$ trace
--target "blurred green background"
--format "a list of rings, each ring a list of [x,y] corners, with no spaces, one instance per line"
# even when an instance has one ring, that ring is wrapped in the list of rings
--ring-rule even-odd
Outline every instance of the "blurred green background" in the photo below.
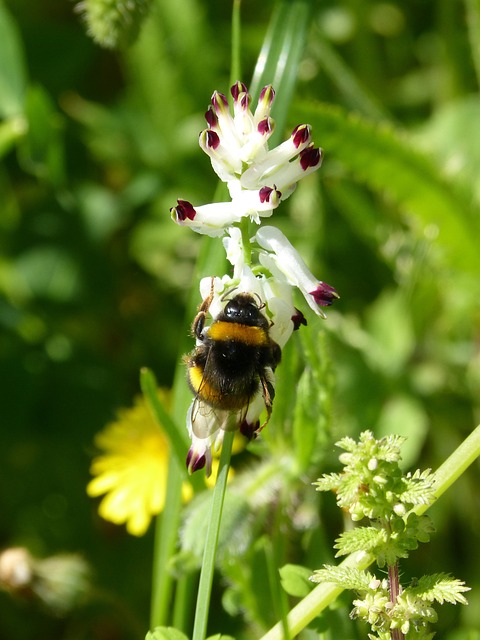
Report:
[[[148,625],[153,530],[140,540],[97,518],[95,503],[86,496],[94,434],[139,392],[139,368],[150,366],[162,386],[169,386],[187,334],[185,311],[201,239],[171,223],[168,211],[179,196],[198,204],[211,202],[216,185],[214,173],[196,141],[212,91],[229,91],[232,4],[223,0],[155,0],[138,42],[120,52],[102,49],[89,38],[74,3],[63,0],[3,0],[0,4],[0,332],[0,548],[25,544],[38,557],[65,551],[79,552],[92,564],[97,594],[88,605],[64,618],[54,617],[42,608],[0,592],[0,640],[80,638],[118,640],[143,637]],[[370,428],[378,435],[393,432],[407,435],[406,466],[436,468],[479,421],[480,375],[480,101],[480,4],[474,0],[324,1],[306,3],[312,12],[285,131],[304,121],[312,123],[315,142],[325,149],[325,163],[274,216],[318,277],[335,286],[342,297],[323,325],[333,374],[332,439]],[[405,572],[447,571],[473,586],[469,607],[450,607],[441,612],[438,637],[454,640],[480,638],[479,473],[476,465],[430,510],[438,531],[431,544],[405,564]],[[242,78],[248,85],[276,2],[247,0],[242,5]],[[332,542],[338,531],[326,522],[325,538]],[[229,630],[219,606],[218,619]]]

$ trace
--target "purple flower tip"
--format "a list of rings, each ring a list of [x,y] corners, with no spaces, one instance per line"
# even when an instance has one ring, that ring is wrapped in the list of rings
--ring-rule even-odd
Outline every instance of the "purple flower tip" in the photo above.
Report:
[[[205,114],[205,119],[207,123],[207,125],[211,128],[216,128],[218,125],[218,118],[211,105],[210,105],[208,109]]]
[[[243,436],[245,436],[249,441],[256,437],[257,430],[260,428],[260,424],[259,420],[254,423],[249,423],[245,419],[240,423],[239,429]]]
[[[272,86],[273,85],[267,85],[262,89],[259,97],[259,101],[260,103],[266,101],[268,106],[271,106],[275,97],[275,91]]]
[[[300,164],[303,170],[305,171],[309,168],[318,166],[322,159],[322,153],[321,149],[310,146],[300,152]]]
[[[174,212],[178,220],[182,222],[188,219],[193,221],[196,215],[196,212],[193,206],[190,202],[183,200],[178,199],[177,202],[177,207],[171,209],[172,214]]]
[[[195,454],[192,448],[190,448],[187,454],[186,461],[186,466],[189,473],[190,474],[201,469],[205,466],[206,460],[205,455],[201,455]]]
[[[306,143],[310,140],[311,134],[311,129],[310,125],[303,124],[297,126],[292,132],[291,137],[294,145],[297,149],[301,145]]]
[[[217,91],[215,91],[212,96],[211,101],[213,107],[216,113],[223,112],[228,109],[228,101],[225,95]]]
[[[267,135],[271,134],[274,128],[274,122],[272,118],[268,117],[266,117],[258,123],[257,128],[258,132],[262,135]]]
[[[248,94],[248,90],[246,85],[242,82],[241,81],[237,81],[231,88],[230,90],[231,94],[235,101],[237,100],[239,95],[242,93]]]
[[[281,192],[276,189],[275,184],[273,188],[266,186],[262,187],[259,191],[259,197],[262,204],[266,202],[268,203],[272,201],[272,194],[276,194],[273,197],[274,199],[275,197],[279,200],[281,197]]]
[[[220,139],[218,135],[215,131],[208,129],[202,134],[205,135],[205,142],[207,147],[215,150],[220,144]]]
[[[295,314],[293,315],[291,319],[294,325],[294,330],[298,330],[299,329],[301,325],[307,326],[307,321],[304,315],[299,309],[295,308]]]
[[[313,297],[317,305],[322,307],[325,306],[329,306],[336,300],[340,297],[336,291],[335,288],[323,282],[319,282],[316,289],[310,293]]]

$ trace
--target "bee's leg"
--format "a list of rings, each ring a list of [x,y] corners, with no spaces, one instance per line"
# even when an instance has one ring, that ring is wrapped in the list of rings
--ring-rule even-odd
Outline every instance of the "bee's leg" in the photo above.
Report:
[[[205,323],[205,319],[214,296],[214,278],[212,275],[211,282],[211,287],[210,294],[203,301],[199,307],[198,312],[193,321],[191,329],[193,335],[200,339],[201,339]]]
[[[275,391],[273,383],[265,376],[263,375],[259,378],[262,386],[262,393],[267,413],[266,419],[262,425],[256,430],[255,435],[258,435],[263,428],[267,425],[270,419],[272,411],[273,401],[275,395]]]

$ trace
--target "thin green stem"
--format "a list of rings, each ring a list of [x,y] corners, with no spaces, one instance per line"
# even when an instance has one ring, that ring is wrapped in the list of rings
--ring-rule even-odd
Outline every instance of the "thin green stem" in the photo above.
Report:
[[[198,577],[196,573],[190,573],[179,578],[176,588],[173,615],[172,619],[174,628],[186,632],[191,629],[193,607],[192,604],[194,600],[196,588],[198,587]]]
[[[212,499],[210,518],[207,531],[204,554],[202,564],[192,640],[204,640],[206,636],[210,601],[212,588],[216,554],[224,500],[230,463],[232,447],[235,431],[225,431],[218,473]]]
[[[172,392],[171,415],[180,417],[178,421],[181,425],[177,424],[159,401],[157,393],[157,384],[153,373],[145,369],[141,373],[141,386],[152,412],[160,424],[166,427],[174,455],[169,466],[166,501],[164,512],[157,517],[154,549],[150,622],[152,628],[168,625],[170,621],[170,606],[172,601],[174,581],[168,569],[169,562],[176,550],[180,520],[182,500],[182,481],[186,480],[185,460],[190,443],[184,425],[187,408],[192,397],[185,380],[184,364],[179,359],[176,370]],[[212,239],[205,237],[197,264],[198,278],[222,270],[225,258],[222,246],[218,243],[212,243]],[[198,302],[198,292],[192,289],[186,317],[193,318]],[[202,491],[205,487],[201,474],[194,474],[189,480],[195,492]],[[187,331],[185,331],[185,344],[180,345],[181,352],[187,351]],[[180,594],[177,599],[184,596]]]
[[[236,81],[241,79],[241,4],[241,0],[233,0],[232,19],[232,33],[231,56],[231,62],[230,85],[232,86]]]
[[[390,595],[390,601],[393,605],[397,603],[397,598],[400,593],[399,570],[398,561],[394,565],[388,566],[389,591]],[[400,629],[391,629],[390,633],[392,640],[403,640],[404,636]]]
[[[334,601],[342,593],[343,589],[330,583],[324,583],[317,586],[290,611],[287,617],[288,626],[291,636],[294,637],[302,630]],[[354,567],[361,570],[366,569],[373,562],[374,558],[369,554],[361,552],[349,555],[339,566],[346,567]],[[261,640],[284,640],[284,634],[283,625],[280,621],[262,637]]]
[[[284,640],[290,640],[291,638],[289,631],[287,618],[288,608],[288,604],[286,594],[281,585],[278,567],[284,565],[284,538],[281,534],[282,520],[282,509],[278,509],[276,514],[273,532],[273,544],[267,543],[265,550],[272,603],[272,607],[276,618],[280,620],[283,627],[283,634]]]
[[[480,424],[474,430],[459,446],[437,470],[435,473],[435,488],[434,492],[437,499],[455,482],[480,455]],[[421,505],[414,510],[419,516],[429,507]]]
[[[167,569],[169,559],[174,553],[179,525],[181,509],[182,474],[176,461],[172,458],[169,465],[166,502],[163,513],[156,519],[155,541],[154,546],[150,626],[152,630],[157,626],[167,625],[173,581],[171,574]]]
[[[251,265],[252,261],[252,252],[250,240],[251,233],[250,232],[250,224],[248,218],[244,218],[241,222],[239,226],[241,231],[243,252],[245,264]]]

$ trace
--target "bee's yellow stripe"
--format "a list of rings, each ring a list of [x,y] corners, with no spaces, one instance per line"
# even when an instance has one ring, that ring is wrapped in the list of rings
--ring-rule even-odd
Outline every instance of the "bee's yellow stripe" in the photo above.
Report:
[[[214,399],[220,397],[219,391],[212,388],[204,379],[204,371],[200,366],[196,365],[189,367],[188,371],[188,375],[190,383],[195,393],[198,393],[201,387],[202,394],[207,398],[208,397],[209,401],[214,401]]]
[[[210,326],[208,334],[214,340],[226,341],[229,340],[235,340],[251,346],[266,346],[268,343],[267,334],[263,328],[256,326],[250,326],[231,322],[217,321]]]
[[[188,378],[193,391],[203,401],[215,407],[231,410],[239,409],[245,406],[248,401],[248,396],[242,395],[223,395],[221,391],[208,383],[204,376],[204,371],[199,365],[195,365],[188,368]]]

